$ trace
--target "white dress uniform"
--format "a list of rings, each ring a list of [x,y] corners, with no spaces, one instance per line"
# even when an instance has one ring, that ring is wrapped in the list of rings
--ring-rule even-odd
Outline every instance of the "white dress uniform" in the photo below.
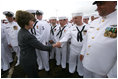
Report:
[[[67,55],[67,41],[66,44],[65,42],[61,48],[56,48],[56,65],[60,65],[61,63],[62,68],[66,68],[66,64],[67,58],[66,59]],[[60,41],[65,35],[67,31],[69,28],[67,25],[64,25],[62,28],[61,25],[59,25],[56,31],[55,36],[56,37],[54,37],[56,42]]]
[[[92,76],[85,74],[85,77],[105,77],[109,72],[112,68],[116,62],[117,60],[117,11],[115,11],[113,12],[105,17],[105,18],[100,17],[100,18],[94,21],[90,24],[90,27],[87,34],[88,34],[87,38],[86,47],[82,49],[86,49],[80,54],[83,54],[84,56],[83,63],[83,67],[84,65],[85,69],[89,71],[89,74],[91,71],[93,75]],[[113,73],[111,74],[115,74],[117,73]],[[96,75],[98,76],[95,76]]]
[[[8,52],[11,52],[6,50],[8,50],[8,45],[6,48],[6,45],[5,45],[7,41],[6,38],[5,30],[3,29],[3,25],[1,28],[1,70],[2,68],[4,72],[5,71],[9,69],[10,67],[9,61]],[[12,60],[13,62],[13,59]]]
[[[75,25],[71,27],[69,31],[68,31],[64,37],[64,39],[63,37],[60,41],[63,45],[63,43],[69,41],[67,40],[71,38],[70,50],[69,65],[69,71],[70,73],[74,73],[77,65],[77,70],[79,75],[82,76],[83,74],[83,66],[81,62],[79,57],[80,55],[81,50],[85,39],[86,39],[86,32],[87,30],[85,25],[82,25],[80,26]],[[77,28],[81,31],[82,31],[81,34],[82,34],[83,40],[81,42],[77,40],[77,36],[78,32]],[[83,29],[83,32],[82,30]]]
[[[6,24],[6,30],[7,34],[6,32],[7,36],[7,40],[9,45],[10,43],[13,49],[16,53],[18,59],[17,62],[16,66],[19,65],[20,55],[20,49],[18,45],[18,41],[17,36],[18,36],[18,32],[20,29],[19,25],[15,22],[14,21],[12,22],[8,22],[10,23]]]
[[[117,60],[116,62],[112,68],[107,75],[109,79],[110,78],[117,78]]]
[[[51,27],[50,26],[47,22],[43,21],[37,20],[38,21],[35,27],[36,33],[35,35],[38,40],[45,45],[48,45],[49,40],[50,36],[50,31]],[[42,70],[44,67],[46,71],[49,71],[50,70],[49,65],[49,56],[48,51],[44,51],[38,50],[36,48],[37,57],[38,67],[39,65],[39,70]]]
[[[4,41],[2,42],[5,48],[6,54],[8,58],[9,62],[9,63],[13,62],[12,53],[8,45],[7,37],[8,39],[6,32],[7,34],[6,29],[6,24],[2,24],[1,27],[1,31],[4,31],[2,32],[1,32],[1,36],[3,33],[3,37],[5,35]]]
[[[69,63],[70,50],[71,39],[69,39],[67,43],[67,53],[68,51],[67,58],[67,63]],[[67,24],[70,30],[71,26],[72,28],[72,23],[70,23],[68,22]]]
[[[54,38],[55,35],[54,35],[56,31],[56,29],[59,27],[57,25],[53,26],[50,24],[51,28],[50,35],[50,40],[52,40],[55,44],[56,42]],[[56,52],[56,48],[52,48],[52,51],[50,53],[50,59],[54,59],[54,55]]]

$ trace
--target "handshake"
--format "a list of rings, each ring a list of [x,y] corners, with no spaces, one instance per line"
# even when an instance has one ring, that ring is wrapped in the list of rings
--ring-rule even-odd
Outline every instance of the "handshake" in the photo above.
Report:
[[[61,47],[61,42],[58,42],[52,45],[54,47],[59,47],[57,48]]]

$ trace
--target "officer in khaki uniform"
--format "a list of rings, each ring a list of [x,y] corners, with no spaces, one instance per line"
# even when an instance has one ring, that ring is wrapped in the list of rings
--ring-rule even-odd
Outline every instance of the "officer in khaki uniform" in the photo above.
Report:
[[[115,9],[117,2],[115,1],[96,1],[92,4],[96,4],[97,6],[97,10],[99,14],[101,17],[95,20],[90,24],[90,28],[88,30],[87,41],[85,44],[84,42],[85,46],[83,49],[84,49],[81,53],[80,60],[81,58],[84,68],[85,68],[84,77],[89,78],[102,78],[107,77],[108,72],[109,73],[108,77],[110,77],[110,70],[111,72],[112,74],[116,74],[118,72],[115,72],[117,69],[118,68],[113,68],[118,66],[115,66],[117,61],[117,10]],[[114,75],[114,78],[118,77],[116,76],[118,75]],[[113,71],[116,73],[112,73]]]

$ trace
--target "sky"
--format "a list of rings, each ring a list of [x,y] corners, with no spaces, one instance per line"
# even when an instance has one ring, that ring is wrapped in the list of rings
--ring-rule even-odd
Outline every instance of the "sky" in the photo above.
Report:
[[[72,16],[72,13],[77,12],[83,12],[84,15],[89,15],[93,13],[95,13],[96,7],[97,6],[91,4],[95,1],[91,0],[1,0],[0,5],[1,17],[2,19],[6,17],[2,14],[4,10],[5,11],[11,11],[15,13],[18,10],[27,10],[31,9],[38,10],[42,10],[44,12],[43,19],[48,19],[50,17],[55,16],[59,17],[60,16],[65,16],[69,18],[70,20]]]

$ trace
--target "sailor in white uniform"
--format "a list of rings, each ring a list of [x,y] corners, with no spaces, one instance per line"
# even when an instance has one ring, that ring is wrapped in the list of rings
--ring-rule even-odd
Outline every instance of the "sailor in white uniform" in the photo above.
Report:
[[[55,34],[57,27],[58,29],[57,21],[57,17],[51,17],[49,18],[50,22],[51,29],[50,32],[50,41],[49,39],[50,44],[54,44],[55,42],[54,35],[55,37],[54,33]],[[54,59],[55,57],[56,49],[54,47],[50,53],[50,59]]]
[[[18,39],[17,38],[19,29],[20,29],[19,25],[14,21],[13,20],[13,14],[14,16],[13,12],[8,11],[4,11],[3,13],[6,17],[9,22],[10,23],[6,24],[6,33],[7,31],[6,35],[8,43],[9,46],[12,47],[15,52],[16,52],[17,60],[16,66],[19,65],[20,55],[20,49],[18,45]]]
[[[8,45],[6,37],[5,27],[3,23],[1,23],[1,69],[4,71],[8,70],[10,67],[10,66],[9,62],[10,64],[9,59],[8,52],[11,53],[8,47]],[[12,60],[13,62],[13,59]]]
[[[67,43],[65,43],[64,42],[63,47],[59,48],[56,48],[56,65],[61,65],[64,70],[66,68],[66,64],[67,58],[66,58],[68,53],[67,50]],[[56,42],[60,41],[65,35],[67,31],[69,28],[67,25],[66,21],[66,17],[64,16],[60,17],[59,18],[59,22],[60,24],[57,29],[55,34],[55,38],[54,36]]]
[[[35,31],[37,39],[42,43],[45,45],[48,45],[49,43],[50,35],[50,31],[51,27],[47,22],[42,20],[43,14],[43,12],[39,10],[36,10],[36,14],[37,24],[35,26],[35,30],[37,31]],[[45,68],[45,71],[49,71],[50,70],[49,63],[49,52],[47,51],[36,50],[37,54],[37,60],[39,68],[39,70],[43,70],[41,69]]]

